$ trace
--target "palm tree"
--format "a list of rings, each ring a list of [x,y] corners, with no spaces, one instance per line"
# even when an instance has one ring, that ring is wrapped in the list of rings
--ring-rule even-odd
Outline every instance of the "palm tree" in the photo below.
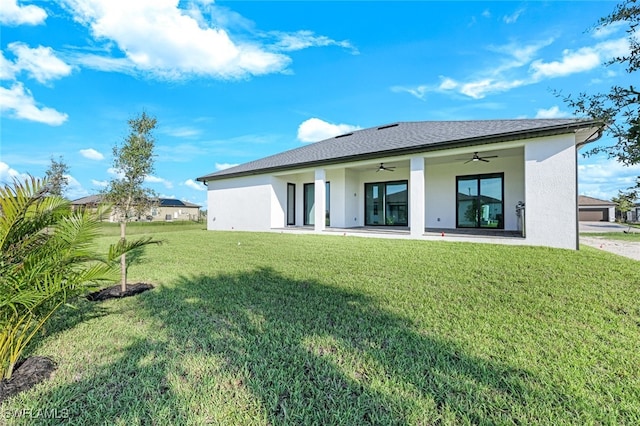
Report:
[[[68,200],[56,195],[48,195],[46,182],[35,178],[29,178],[0,188],[0,379],[10,379],[15,365],[24,349],[49,318],[69,299],[84,293],[91,287],[101,282],[117,280],[117,272],[113,260],[123,253],[150,243],[150,238],[112,246],[107,256],[101,256],[94,250],[94,239],[98,236],[99,226],[98,215],[90,212],[73,212]]]

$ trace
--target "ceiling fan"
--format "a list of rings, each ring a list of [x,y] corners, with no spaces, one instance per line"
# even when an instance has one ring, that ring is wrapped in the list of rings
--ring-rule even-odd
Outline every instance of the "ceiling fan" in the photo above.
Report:
[[[385,164],[381,163],[380,164],[380,165],[376,171],[376,172],[385,171],[389,171],[393,172],[396,167],[394,166],[390,166],[388,167],[383,165]]]
[[[478,155],[478,152],[474,152],[474,153],[471,159],[467,160],[464,164],[466,164],[470,162],[476,162],[480,161],[485,162],[489,162],[488,158],[495,158],[499,157],[496,155],[490,156],[486,156],[482,157]]]

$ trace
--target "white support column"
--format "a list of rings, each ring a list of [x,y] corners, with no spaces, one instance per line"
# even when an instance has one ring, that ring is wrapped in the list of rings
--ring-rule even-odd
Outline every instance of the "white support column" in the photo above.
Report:
[[[529,244],[577,250],[578,241],[577,220],[577,162],[575,148],[575,137],[572,133],[555,137],[540,138],[528,141],[524,149],[525,163],[525,219],[526,239]]]
[[[326,192],[326,173],[324,169],[316,169],[315,172],[314,191],[315,197],[314,201],[315,211],[315,217],[314,215],[315,223],[314,228],[317,233],[325,230]]]
[[[418,237],[424,235],[425,225],[425,162],[423,157],[417,156],[410,159],[409,202],[410,234],[414,237]]]

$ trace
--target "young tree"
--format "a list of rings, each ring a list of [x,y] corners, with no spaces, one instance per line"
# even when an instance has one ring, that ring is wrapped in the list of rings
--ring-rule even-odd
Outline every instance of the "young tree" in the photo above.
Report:
[[[68,166],[63,159],[61,155],[57,162],[52,156],[49,168],[45,171],[45,180],[47,183],[46,192],[50,195],[54,195],[62,197],[66,188],[68,185],[68,179],[66,176],[69,170]]]
[[[154,156],[153,152],[155,140],[152,132],[156,128],[157,120],[143,112],[141,115],[128,121],[130,132],[121,146],[116,145],[113,149],[113,165],[120,175],[110,181],[105,193],[105,200],[113,205],[113,210],[119,219],[121,243],[126,244],[126,223],[132,218],[146,213],[154,202],[155,196],[154,191],[143,187],[145,178],[154,171]],[[127,276],[126,254],[122,254],[120,259],[121,275],[121,291],[126,292]]]
[[[634,191],[629,191],[625,192],[621,191],[618,191],[618,196],[612,198],[612,202],[616,204],[616,209],[621,213],[621,217],[622,221],[627,222],[626,213],[630,211],[634,208],[634,204],[636,199],[636,195]]]
[[[106,256],[96,251],[94,241],[99,235],[98,215],[88,211],[73,211],[68,200],[48,193],[48,183],[32,177],[22,181],[15,180],[13,184],[0,186],[0,279],[0,380],[9,379],[24,350],[43,328],[44,324],[71,298],[82,294],[99,283],[112,281],[119,275],[114,263],[122,253],[139,249],[152,242],[150,238],[111,245]]]
[[[574,109],[576,114],[590,117],[603,122],[607,125],[607,132],[617,141],[611,146],[597,147],[588,152],[588,155],[603,152],[628,166],[640,163],[640,90],[632,85],[626,87],[614,85],[605,93],[599,93],[593,94],[581,93],[575,98],[569,96],[564,98],[565,102]],[[636,37],[636,32],[640,19],[640,7],[635,0],[625,0],[617,5],[613,12],[609,15],[600,19],[598,23],[599,28],[622,24],[627,26],[626,30],[629,46],[629,53],[609,60],[606,65],[612,65],[617,64],[625,66],[627,74],[633,74],[640,69],[640,40]],[[640,180],[635,186],[640,189]]]

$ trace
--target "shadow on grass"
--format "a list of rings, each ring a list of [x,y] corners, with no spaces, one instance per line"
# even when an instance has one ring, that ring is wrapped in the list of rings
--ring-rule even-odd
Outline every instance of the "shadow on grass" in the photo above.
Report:
[[[88,321],[100,318],[108,314],[108,310],[98,304],[87,301],[84,296],[80,296],[72,300],[69,300],[67,305],[63,305],[59,310],[55,312],[45,324],[39,334],[40,338],[33,339],[23,354],[23,358],[27,357],[46,341],[53,338],[57,335],[73,328],[79,324]]]
[[[138,340],[124,349],[116,362],[96,369],[90,377],[51,390],[42,400],[73,408],[70,414],[75,423],[118,419],[125,424],[164,423],[220,423],[233,424],[247,422],[277,424],[334,424],[543,423],[571,419],[564,416],[576,409],[576,401],[525,372],[485,359],[470,356],[454,344],[416,329],[410,322],[390,313],[376,301],[364,295],[310,281],[299,281],[286,278],[267,267],[250,272],[231,275],[180,277],[175,286],[140,297],[140,305],[163,331],[163,339]],[[216,401],[224,401],[224,407],[218,407]]]

